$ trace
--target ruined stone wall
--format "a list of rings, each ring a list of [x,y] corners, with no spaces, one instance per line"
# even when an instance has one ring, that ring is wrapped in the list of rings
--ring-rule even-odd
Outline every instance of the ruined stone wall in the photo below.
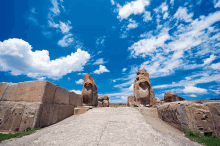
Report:
[[[158,117],[164,121],[182,131],[184,130],[184,128],[193,130],[195,132],[199,132],[205,134],[211,133],[220,137],[220,102],[208,102],[200,103],[196,102],[178,101],[180,102],[167,103],[158,107]]]
[[[33,82],[9,83],[0,83],[0,132],[20,132],[27,129],[32,129],[38,127],[42,127],[50,125],[58,122],[74,114],[74,107],[81,106],[82,102],[82,96],[73,92],[70,92],[63,88],[47,81],[31,81]]]

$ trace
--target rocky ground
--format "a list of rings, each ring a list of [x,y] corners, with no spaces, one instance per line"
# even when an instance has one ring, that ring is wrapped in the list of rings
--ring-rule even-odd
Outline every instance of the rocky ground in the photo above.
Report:
[[[189,146],[200,145],[190,141],[186,138],[180,133],[176,135],[170,134],[165,131],[157,130],[163,128],[163,122],[158,122],[155,118],[152,127],[152,122],[147,121],[141,114],[138,110],[132,107],[121,107],[117,108],[109,107],[105,107],[103,108],[95,108],[89,111],[84,114],[76,116],[76,115],[70,117],[58,123],[45,128],[38,131],[30,135],[19,138],[12,139],[3,141],[0,145],[9,146],[16,146],[20,145],[33,146],[37,145],[40,146],[58,145],[62,146],[66,145],[71,146],[71,145],[78,146],[96,146],[100,145],[107,146],[124,146],[122,145],[130,146],[128,145],[135,146],[133,145],[142,146],[177,146],[181,145],[185,146]],[[167,128],[172,131],[169,127],[165,126],[164,130]],[[158,129],[156,128],[157,126],[158,123]]]

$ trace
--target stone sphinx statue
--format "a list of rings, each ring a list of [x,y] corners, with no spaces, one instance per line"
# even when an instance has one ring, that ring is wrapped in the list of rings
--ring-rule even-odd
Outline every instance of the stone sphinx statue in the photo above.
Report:
[[[154,100],[155,96],[155,95],[150,83],[149,74],[145,69],[140,69],[142,70],[137,71],[137,75],[134,81],[134,85],[133,87],[134,91],[134,95],[136,104],[136,106],[149,106],[153,105]]]
[[[83,102],[85,105],[92,106],[97,106],[98,104],[98,100],[97,87],[92,77],[90,76],[92,75],[87,74],[84,76],[84,80],[82,92]]]

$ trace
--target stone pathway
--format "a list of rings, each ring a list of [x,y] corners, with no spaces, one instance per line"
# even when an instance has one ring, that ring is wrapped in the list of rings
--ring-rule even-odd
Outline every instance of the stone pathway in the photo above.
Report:
[[[199,144],[190,141],[184,137],[181,138],[158,131],[152,128],[150,124],[146,123],[145,119],[137,109],[130,107],[121,107],[119,108],[107,107],[105,108],[95,108],[90,110],[84,114],[78,116],[74,115],[58,123],[45,128],[38,131],[30,135],[19,138],[12,139],[3,141],[0,145],[9,146],[17,146],[21,145],[30,146],[54,146],[52,145],[61,146],[136,146],[177,146],[181,145],[186,146],[186,145],[190,146],[199,145]]]

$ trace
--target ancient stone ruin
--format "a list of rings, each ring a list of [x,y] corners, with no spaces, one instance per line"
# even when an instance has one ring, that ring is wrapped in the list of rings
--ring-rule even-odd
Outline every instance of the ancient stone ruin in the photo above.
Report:
[[[70,92],[65,89],[50,82],[46,81],[33,81],[31,82],[9,83],[0,83],[0,132],[20,132],[27,129],[32,129],[38,127],[42,127],[50,125],[58,122],[74,114],[74,107],[81,106],[82,102],[82,96],[73,92]]]
[[[212,134],[220,137],[220,102],[212,101],[180,101],[178,102],[166,103],[162,105],[157,108],[158,112],[158,117],[169,124],[178,129],[184,132],[184,128],[193,130],[195,132],[199,132],[205,134],[203,135]]]
[[[92,75],[86,74],[84,77],[83,89],[82,90],[83,103],[88,106],[97,106],[98,104],[98,100],[97,87],[92,77],[90,76]]]
[[[127,100],[127,106],[134,106],[135,104],[135,100],[134,96],[129,96]]]
[[[109,107],[109,97],[108,96],[104,96],[98,95],[98,106],[101,107]]]
[[[153,89],[152,89],[149,77],[149,73],[144,69],[140,69],[142,70],[137,71],[137,75],[134,81],[134,87],[133,85],[134,90],[134,94],[135,100],[137,106],[149,106],[153,105],[154,101],[156,101],[155,99],[155,95]]]
[[[181,101],[184,101],[185,99],[173,93],[167,92],[165,92],[164,97],[164,101],[167,102]]]

